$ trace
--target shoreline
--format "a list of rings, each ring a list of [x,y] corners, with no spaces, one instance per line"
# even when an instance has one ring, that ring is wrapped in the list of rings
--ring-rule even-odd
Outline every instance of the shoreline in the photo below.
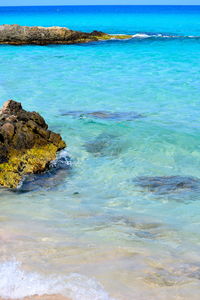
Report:
[[[59,294],[50,295],[46,294],[46,295],[39,296],[39,295],[28,296],[23,298],[19,298],[15,300],[73,300],[69,298]],[[0,300],[14,300],[11,298],[4,298],[0,297]]]

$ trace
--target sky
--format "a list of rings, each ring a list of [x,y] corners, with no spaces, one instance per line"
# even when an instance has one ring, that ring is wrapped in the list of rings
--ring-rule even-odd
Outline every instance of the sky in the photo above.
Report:
[[[48,5],[102,5],[126,5],[124,4],[131,5],[200,5],[200,0],[0,0],[0,6],[17,6]]]

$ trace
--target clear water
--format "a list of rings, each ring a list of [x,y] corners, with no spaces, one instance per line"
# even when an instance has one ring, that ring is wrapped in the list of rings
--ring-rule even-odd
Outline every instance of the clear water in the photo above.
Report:
[[[0,104],[10,98],[22,102],[25,109],[38,111],[45,117],[51,129],[61,133],[68,146],[67,151],[72,160],[72,169],[59,171],[54,177],[40,178],[26,186],[27,191],[17,193],[5,190],[0,191],[0,296],[17,298],[35,294],[58,293],[69,296],[74,300],[104,300],[108,299],[123,300],[178,300],[199,299],[200,285],[200,191],[199,187],[169,189],[166,185],[164,193],[154,187],[137,186],[134,179],[140,176],[173,176],[186,176],[200,178],[200,153],[199,120],[200,110],[199,65],[200,39],[194,37],[200,36],[200,7],[115,7],[0,8],[0,23],[49,26],[59,25],[78,30],[91,31],[95,29],[111,33],[148,34],[149,38],[135,38],[125,41],[113,41],[67,46],[0,46]],[[114,118],[102,118],[87,113],[101,111],[117,113]],[[132,112],[143,116],[132,119]],[[175,36],[185,36],[185,38],[172,38]]]

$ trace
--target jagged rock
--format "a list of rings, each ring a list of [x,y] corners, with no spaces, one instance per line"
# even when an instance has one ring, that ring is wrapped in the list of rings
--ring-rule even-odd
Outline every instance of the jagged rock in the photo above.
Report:
[[[48,167],[51,161],[55,159],[57,151],[58,151],[66,147],[65,143],[62,139],[60,135],[48,130],[48,126],[43,118],[36,112],[27,112],[22,108],[21,104],[12,100],[8,100],[0,111],[0,185],[11,188],[15,188],[18,186],[24,175],[44,172]]]
[[[15,45],[34,44],[40,45],[55,44],[66,44],[83,43],[93,41],[103,40],[107,40],[115,38],[120,39],[124,39],[131,38],[131,35],[110,35],[99,31],[95,31],[88,33],[78,31],[74,31],[64,27],[55,26],[51,27],[31,26],[21,26],[16,24],[12,25],[9,25],[0,25],[0,44],[11,44]]]

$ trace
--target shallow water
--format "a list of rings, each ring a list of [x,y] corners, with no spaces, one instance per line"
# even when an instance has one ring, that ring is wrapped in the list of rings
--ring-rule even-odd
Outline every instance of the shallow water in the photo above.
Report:
[[[62,294],[78,300],[104,300],[108,299],[123,300],[178,300],[199,299],[200,285],[200,237],[199,233],[200,217],[200,190],[197,186],[176,191],[168,188],[166,193],[152,191],[133,182],[138,178],[145,177],[148,185],[149,178],[156,177],[200,178],[199,125],[199,56],[200,46],[199,39],[165,38],[152,37],[127,40],[66,46],[26,46],[20,47],[0,46],[0,103],[11,98],[22,102],[25,109],[38,111],[45,117],[51,129],[59,132],[67,143],[72,166],[58,172],[39,177],[35,180],[28,178],[26,184],[17,192],[2,189],[0,196],[0,296],[16,298],[36,294]],[[92,30],[97,29],[112,33],[150,34],[200,36],[199,25],[200,8],[122,8],[59,8],[43,9],[15,11],[0,10],[1,23],[17,23],[29,25],[65,25],[73,29]],[[97,116],[97,112],[113,113],[111,118]],[[130,118],[133,112],[143,118]],[[172,179],[171,186],[175,184]]]

